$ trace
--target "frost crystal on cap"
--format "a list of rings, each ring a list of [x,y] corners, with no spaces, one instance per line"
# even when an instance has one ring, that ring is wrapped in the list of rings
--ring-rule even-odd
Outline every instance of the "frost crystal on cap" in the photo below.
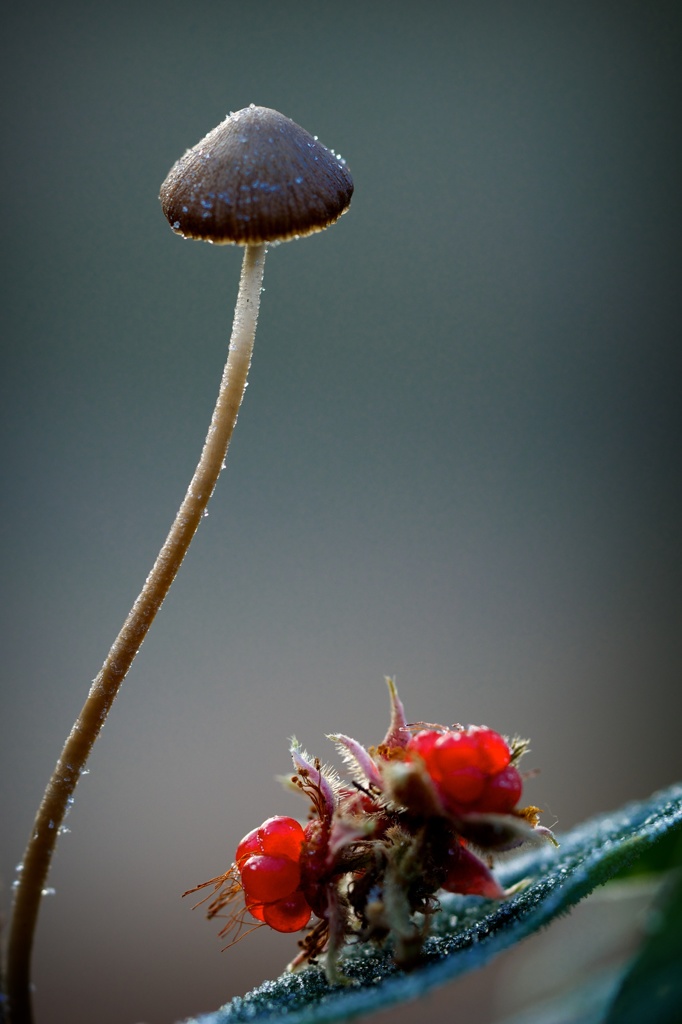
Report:
[[[253,105],[231,115],[175,163],[161,187],[160,195],[163,211],[174,231],[184,236],[219,243],[255,244],[288,239],[322,230],[334,222],[349,208],[354,184],[344,161],[293,121],[272,109]]]

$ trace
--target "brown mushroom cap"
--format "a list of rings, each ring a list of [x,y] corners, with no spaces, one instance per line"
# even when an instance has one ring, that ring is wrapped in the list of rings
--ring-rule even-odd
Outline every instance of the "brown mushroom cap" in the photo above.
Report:
[[[252,105],[231,115],[175,163],[161,187],[160,196],[163,211],[174,231],[184,236],[219,243],[254,244],[284,240],[322,230],[334,222],[348,209],[353,191],[353,183],[344,161],[293,121],[272,109]]]

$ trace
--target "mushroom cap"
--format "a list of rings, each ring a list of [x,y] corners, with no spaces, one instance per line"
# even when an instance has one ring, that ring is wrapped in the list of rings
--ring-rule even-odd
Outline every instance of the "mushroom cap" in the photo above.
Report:
[[[348,209],[353,191],[353,183],[344,161],[293,121],[273,109],[252,105],[231,115],[175,163],[161,187],[160,196],[163,211],[174,231],[184,236],[219,243],[253,244],[281,241],[323,230],[335,221]]]

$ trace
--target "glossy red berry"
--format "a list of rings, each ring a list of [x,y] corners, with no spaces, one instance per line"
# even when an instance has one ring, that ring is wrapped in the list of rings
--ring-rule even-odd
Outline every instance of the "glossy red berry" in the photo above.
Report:
[[[479,768],[471,766],[466,766],[452,771],[444,771],[436,780],[439,791],[448,803],[470,805],[478,801],[484,789],[486,778]]]
[[[283,855],[298,861],[305,838],[304,828],[294,819],[283,816],[275,816],[266,820],[262,825],[248,833],[239,843],[235,856],[238,867],[246,857],[256,854]]]
[[[235,856],[247,909],[256,920],[266,923],[276,930],[286,932],[299,930],[307,924],[312,911],[299,887],[301,883],[301,857],[308,847],[306,832],[296,820],[283,816],[273,816],[245,836],[238,845]]]
[[[238,845],[235,855],[235,862],[239,868],[247,857],[263,853],[262,845],[260,837],[260,827],[252,830],[244,836]]]
[[[299,890],[289,896],[274,902],[266,904],[262,907],[263,915],[262,920],[275,930],[282,932],[292,932],[300,930],[306,926],[311,916],[311,909],[304,896]]]
[[[495,731],[484,726],[478,727],[473,726],[468,728],[467,733],[475,742],[478,753],[478,764],[486,774],[493,774],[502,770],[509,765],[511,757],[511,751],[505,739]]]
[[[426,730],[413,736],[406,745],[408,753],[418,755],[423,761],[447,808],[455,813],[476,812],[508,812],[516,805],[521,794],[522,785],[519,773],[511,764],[511,751],[505,739],[497,732],[484,726],[471,726],[466,729],[440,731]]]
[[[508,813],[512,811],[519,801],[522,794],[523,784],[521,777],[517,769],[512,765],[508,765],[506,768],[486,780],[483,790],[477,801],[477,809],[483,812],[498,813]]]
[[[250,903],[247,907],[248,911],[253,917],[262,922],[265,923],[264,911],[265,905],[261,903]]]
[[[409,753],[416,753],[425,760],[429,757],[433,747],[442,734],[438,731],[432,730],[423,730],[413,735],[409,740],[406,748]]]
[[[266,903],[278,900],[292,893],[300,884],[300,869],[298,863],[285,856],[255,855],[245,859],[240,869],[242,884],[248,903]]]
[[[474,768],[482,772],[482,766],[480,762],[478,743],[475,738],[463,731],[448,731],[440,736],[430,752],[427,762],[432,768],[435,775],[441,777],[454,772],[469,768]]]

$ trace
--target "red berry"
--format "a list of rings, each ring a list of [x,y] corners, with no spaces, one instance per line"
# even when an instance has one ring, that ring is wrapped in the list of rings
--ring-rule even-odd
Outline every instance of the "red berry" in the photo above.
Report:
[[[261,853],[263,852],[259,834],[260,827],[250,831],[247,835],[243,837],[238,846],[235,855],[235,860],[239,868],[243,862],[249,856]]]
[[[427,761],[428,766],[433,768],[432,773],[434,777],[440,779],[454,772],[473,767],[480,771],[481,767],[477,741],[465,731],[450,731],[441,735],[435,744]]]
[[[471,726],[465,730],[449,730],[445,732],[426,730],[416,734],[408,741],[407,750],[420,756],[446,804],[454,810],[466,805],[467,810],[502,810],[511,810],[521,794],[516,792],[517,782],[514,773],[504,774],[510,764],[511,752],[507,743],[500,734],[484,726]],[[501,775],[501,783],[489,786],[490,777]],[[486,793],[485,807],[481,802]]]
[[[467,732],[478,746],[478,757],[479,765],[485,773],[489,775],[501,771],[509,765],[511,754],[508,744],[500,734],[484,726],[477,727],[469,727]]]
[[[441,733],[431,730],[424,730],[415,734],[409,739],[406,749],[408,752],[415,753],[427,760],[435,743],[440,737]]]
[[[476,802],[476,809],[483,812],[500,813],[508,813],[512,811],[521,797],[523,785],[521,777],[517,769],[512,765],[508,765],[506,768],[486,780],[483,790]]]
[[[462,804],[470,804],[476,800],[482,791],[485,779],[484,774],[479,765],[478,748],[476,741],[464,731],[450,731],[440,736],[426,759],[427,768],[442,795],[447,803]]]
[[[266,921],[265,920],[264,913],[264,904],[260,903],[252,903],[247,905],[247,908],[253,917],[262,922]]]
[[[300,869],[298,863],[285,856],[255,855],[246,859],[240,867],[241,879],[246,898],[247,905],[251,903],[268,903],[290,895],[300,884]]]
[[[263,906],[263,920],[272,928],[281,932],[293,932],[304,928],[311,916],[311,909],[301,892],[295,892],[287,897]]]
[[[239,868],[244,860],[251,855],[265,854],[286,856],[294,860],[298,860],[305,837],[303,827],[294,819],[283,816],[275,816],[268,819],[257,828],[248,833],[240,842],[234,857]]]
[[[486,780],[482,772],[477,767],[465,767],[451,772],[439,779],[437,783],[439,791],[448,804],[464,805],[470,805],[477,802],[484,789]]]
[[[293,818],[282,816],[274,816],[265,821],[258,830],[261,840],[263,853],[286,856],[294,860],[298,860],[305,837],[304,828]]]

